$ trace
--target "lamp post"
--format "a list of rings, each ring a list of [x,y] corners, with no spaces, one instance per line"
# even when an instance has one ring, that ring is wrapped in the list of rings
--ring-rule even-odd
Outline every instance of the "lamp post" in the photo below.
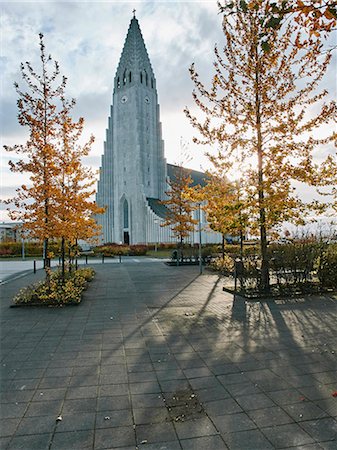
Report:
[[[22,238],[22,260],[25,260],[25,243],[23,235]]]
[[[158,225],[159,221],[158,219],[154,219],[155,229],[155,253],[157,253],[158,249],[159,233]]]
[[[199,273],[201,276],[202,272],[202,262],[201,239],[201,204],[199,201],[198,206],[198,216],[199,222],[198,220],[199,230]]]

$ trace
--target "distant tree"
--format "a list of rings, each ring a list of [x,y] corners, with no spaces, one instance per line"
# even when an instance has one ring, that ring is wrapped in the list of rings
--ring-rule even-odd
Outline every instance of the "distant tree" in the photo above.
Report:
[[[3,146],[8,151],[25,154],[25,158],[17,162],[9,161],[11,172],[30,173],[31,186],[22,185],[17,191],[17,195],[6,203],[14,203],[16,210],[9,209],[9,215],[12,220],[19,220],[23,222],[23,231],[28,231],[31,236],[43,241],[43,250],[44,266],[48,270],[49,253],[48,249],[49,241],[53,237],[56,224],[56,210],[57,206],[55,201],[59,188],[56,182],[60,173],[60,168],[58,164],[58,148],[56,143],[59,121],[58,103],[65,90],[66,78],[61,76],[58,63],[52,61],[51,56],[46,56],[43,35],[40,33],[40,49],[41,73],[37,73],[28,61],[21,65],[21,75],[28,88],[27,92],[20,90],[18,83],[13,84],[19,96],[17,103],[19,111],[18,118],[20,125],[28,127],[30,135],[25,145]]]
[[[206,183],[202,190],[204,201],[204,208],[210,228],[222,234],[224,243],[224,236],[238,237],[240,242],[241,258],[243,255],[243,243],[248,227],[248,207],[246,193],[244,187],[244,180],[230,181],[227,176],[227,164],[220,152],[216,157],[210,157],[213,164],[212,170],[207,172]]]
[[[184,240],[187,237],[193,232],[198,221],[193,218],[193,211],[196,210],[197,206],[191,197],[191,186],[193,181],[190,174],[190,171],[180,165],[176,165],[174,172],[174,177],[169,182],[169,189],[166,193],[168,198],[160,202],[168,207],[169,212],[165,220],[161,226],[171,226],[174,236],[178,239],[181,249],[183,248]]]
[[[237,0],[233,2],[236,14],[222,16],[225,41],[222,54],[215,46],[215,71],[210,89],[202,83],[193,63],[190,71],[195,87],[193,98],[206,117],[203,122],[186,108],[186,113],[192,124],[201,133],[201,139],[194,139],[197,143],[225,146],[225,155],[229,168],[233,168],[238,161],[244,163],[236,166],[240,177],[246,181],[250,218],[259,231],[262,261],[260,287],[264,290],[269,290],[269,263],[267,251],[267,234],[284,220],[303,223],[304,205],[296,195],[293,184],[294,180],[312,184],[318,172],[313,162],[313,152],[319,145],[331,143],[337,135],[333,132],[324,137],[312,137],[312,132],[319,136],[316,130],[323,124],[331,123],[337,112],[336,102],[322,103],[327,91],[317,93],[317,86],[327,69],[331,58],[329,53],[322,56],[319,46],[301,48],[291,44],[301,37],[300,25],[290,21],[281,28],[271,29],[270,47],[267,52],[263,49],[265,28],[263,22],[267,9],[272,7],[273,2],[268,0],[255,2],[255,7],[248,11],[240,11],[241,2]],[[315,105],[316,113],[307,111]]]

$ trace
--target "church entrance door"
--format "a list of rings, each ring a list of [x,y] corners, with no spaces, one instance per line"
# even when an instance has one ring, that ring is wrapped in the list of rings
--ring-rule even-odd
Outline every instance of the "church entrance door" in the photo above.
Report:
[[[123,236],[124,234],[124,244],[125,244],[129,245],[130,241],[129,233],[128,231],[124,231]]]

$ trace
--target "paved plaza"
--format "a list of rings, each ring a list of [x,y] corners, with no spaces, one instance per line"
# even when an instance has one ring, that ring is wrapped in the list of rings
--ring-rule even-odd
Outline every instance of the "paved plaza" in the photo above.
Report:
[[[158,262],[139,264],[126,261],[121,264],[95,265],[96,275],[79,306],[63,308],[9,308],[12,297],[20,288],[43,276],[42,272],[14,279],[1,287],[1,449],[50,450],[119,449],[173,450],[266,449],[337,450],[337,297],[329,296],[250,302],[222,291],[222,283],[215,274],[198,275],[198,267],[170,267]]]

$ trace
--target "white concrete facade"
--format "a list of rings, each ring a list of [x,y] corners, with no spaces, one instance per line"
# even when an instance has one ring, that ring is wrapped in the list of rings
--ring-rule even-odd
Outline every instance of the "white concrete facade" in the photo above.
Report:
[[[156,81],[137,19],[132,17],[115,77],[112,103],[104,147],[96,198],[98,205],[106,207],[106,212],[96,219],[102,227],[102,242],[127,243],[131,244],[165,242],[176,242],[169,227],[162,227],[164,214],[160,214],[159,208],[153,208],[163,200],[168,189],[167,180],[167,166],[164,153]],[[203,232],[205,238],[204,242],[221,242],[221,235],[213,232]],[[198,233],[194,233],[197,238],[194,242],[198,242]]]

